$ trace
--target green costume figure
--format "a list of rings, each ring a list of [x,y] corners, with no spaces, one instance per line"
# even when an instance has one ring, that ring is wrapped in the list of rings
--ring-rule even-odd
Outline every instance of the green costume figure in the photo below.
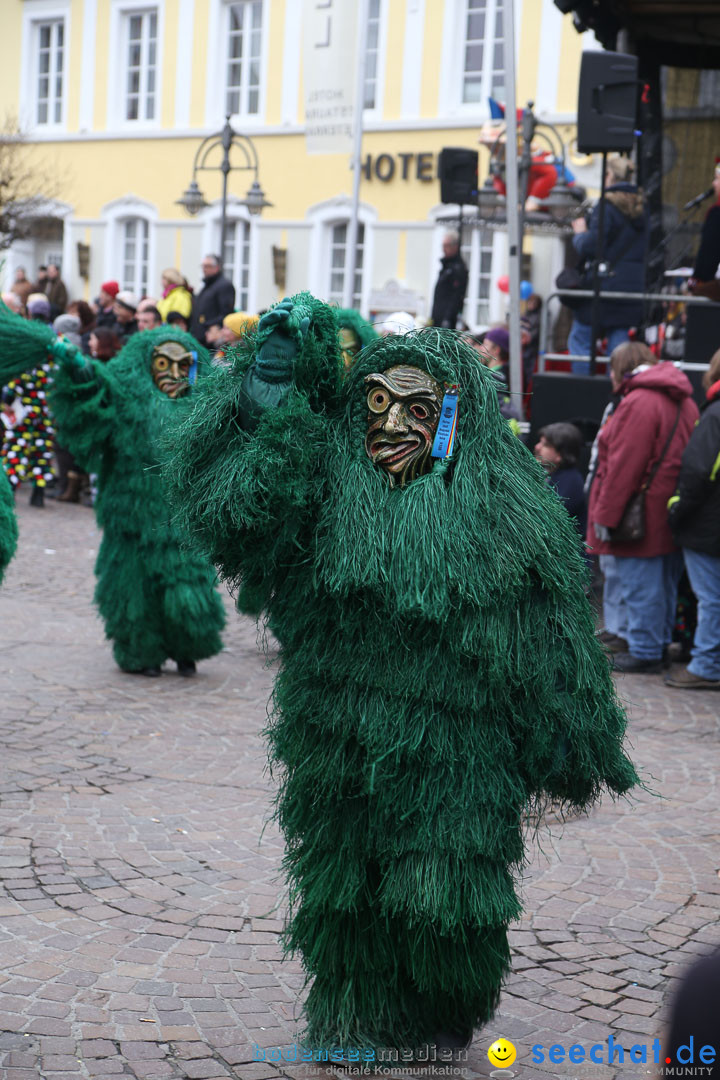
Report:
[[[18,533],[14,509],[14,501],[12,489],[2,469],[0,469],[0,583],[6,569],[16,549]]]
[[[0,582],[17,546],[18,532],[14,508],[14,496],[12,487],[2,464],[0,464]],[[0,386],[4,385],[24,371],[27,365],[25,354],[9,350],[3,347],[0,351]],[[12,319],[18,318],[0,300],[0,321],[6,316]],[[0,441],[4,436],[4,424],[0,421]]]
[[[207,560],[182,549],[180,532],[170,517],[155,446],[183,414],[189,413],[196,390],[193,379],[208,356],[190,335],[164,327],[134,335],[118,355],[105,364],[89,359],[43,326],[39,331],[19,317],[4,313],[0,319],[0,342],[7,353],[24,353],[23,367],[38,366],[49,352],[57,359],[50,399],[59,438],[85,468],[98,474],[97,518],[104,532],[96,564],[97,583],[95,598],[119,667],[128,672],[157,676],[165,659],[174,658],[182,675],[193,675],[196,661],[215,655],[222,647],[220,633],[224,624],[224,606],[214,586],[215,573]]]
[[[269,733],[271,757],[280,778],[276,815],[286,838],[290,904],[286,944],[301,955],[309,980],[306,1046],[411,1048],[430,1043],[458,1047],[492,1017],[509,964],[507,927],[522,911],[514,883],[524,859],[522,819],[547,798],[581,809],[590,807],[605,789],[624,794],[638,779],[622,748],[626,718],[616,698],[606,657],[595,637],[579,543],[568,515],[546,483],[542,471],[499,414],[495,382],[456,333],[435,328],[380,340],[365,349],[345,378],[327,307],[303,293],[263,316],[254,344],[236,351],[231,369],[213,372],[179,433],[169,474],[188,525],[225,577],[239,587],[239,606],[263,613],[281,648]]]
[[[339,337],[342,356],[344,365],[347,371],[353,365],[361,349],[372,343],[379,336],[372,325],[366,320],[354,309],[334,308],[333,312],[340,329]]]

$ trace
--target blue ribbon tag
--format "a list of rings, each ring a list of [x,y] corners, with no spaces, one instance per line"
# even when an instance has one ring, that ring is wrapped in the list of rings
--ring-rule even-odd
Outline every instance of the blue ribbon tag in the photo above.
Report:
[[[458,386],[454,385],[446,390],[431,455],[434,458],[445,458],[451,455],[453,448],[457,426],[459,391]]]
[[[188,372],[188,380],[190,385],[194,385],[197,379],[198,365],[198,355],[197,351],[193,351],[189,354],[192,356],[193,360]]]

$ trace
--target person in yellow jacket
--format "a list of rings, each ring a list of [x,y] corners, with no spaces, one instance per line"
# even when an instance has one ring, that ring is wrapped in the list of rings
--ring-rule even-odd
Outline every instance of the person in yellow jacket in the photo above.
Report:
[[[165,323],[168,315],[171,311],[176,311],[189,320],[192,310],[192,294],[185,278],[177,269],[171,268],[163,271],[161,278],[163,289],[163,295],[156,305]]]

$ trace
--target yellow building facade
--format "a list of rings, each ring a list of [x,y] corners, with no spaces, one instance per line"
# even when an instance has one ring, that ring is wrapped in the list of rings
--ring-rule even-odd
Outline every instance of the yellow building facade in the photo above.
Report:
[[[0,96],[58,182],[41,229],[9,250],[3,271],[6,283],[20,264],[31,278],[40,262],[59,261],[71,297],[94,297],[101,282],[112,278],[137,294],[159,295],[161,270],[177,266],[197,288],[202,254],[220,251],[220,172],[204,172],[199,178],[209,206],[192,219],[177,204],[190,179],[195,151],[203,137],[221,129],[227,111],[236,129],[252,138],[258,153],[260,182],[272,206],[254,218],[240,202],[249,187],[248,172],[232,172],[224,253],[227,273],[235,280],[238,308],[261,310],[281,296],[306,288],[329,300],[341,300],[352,180],[348,154],[309,155],[305,148],[303,85],[303,0],[2,0]],[[363,173],[360,194],[361,245],[355,302],[365,313],[377,307],[389,281],[399,284],[399,299],[421,316],[428,314],[445,227],[440,220],[454,211],[441,205],[436,161],[443,146],[478,148],[478,129],[488,117],[488,95],[504,100],[502,50],[505,27],[503,0],[370,0],[365,78]],[[516,0],[517,104],[532,100],[539,118],[558,124],[568,141],[572,138],[581,50],[588,46],[550,0]],[[466,313],[471,326],[501,315],[494,281],[505,269],[505,236],[469,227],[462,238],[471,273]],[[561,242],[536,240],[531,244],[539,292],[562,261]],[[480,150],[480,184],[487,170],[487,151]],[[278,267],[284,251],[284,278]]]

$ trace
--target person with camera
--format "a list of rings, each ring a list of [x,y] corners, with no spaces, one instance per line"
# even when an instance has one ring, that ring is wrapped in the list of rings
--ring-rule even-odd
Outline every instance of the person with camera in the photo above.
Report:
[[[683,452],[699,415],[688,377],[669,361],[650,366],[641,365],[627,373],[620,388],[620,403],[601,429],[597,441],[597,465],[590,492],[587,543],[592,555],[613,555],[627,619],[626,634],[629,649],[613,654],[614,669],[629,673],[660,673],[665,652],[672,639],[678,582],[682,572],[682,557],[671,534],[666,506],[676,487]]]
[[[606,185],[601,246],[600,239],[600,204],[593,209],[588,220],[581,216],[573,221],[573,245],[581,264],[581,288],[588,289],[593,287],[592,263],[600,256],[609,269],[600,276],[600,289],[605,292],[643,292],[645,279],[645,261],[648,237],[647,215],[643,193],[631,180],[634,166],[627,158],[617,155],[608,159],[605,180]],[[629,339],[629,330],[641,321],[643,314],[642,302],[637,300],[604,300],[598,301],[599,316],[596,330],[599,337],[607,337],[607,353]],[[591,352],[593,323],[593,298],[578,299],[572,302],[574,317],[568,340],[568,350],[572,354],[589,356]],[[572,361],[573,374],[588,374],[587,362]]]

